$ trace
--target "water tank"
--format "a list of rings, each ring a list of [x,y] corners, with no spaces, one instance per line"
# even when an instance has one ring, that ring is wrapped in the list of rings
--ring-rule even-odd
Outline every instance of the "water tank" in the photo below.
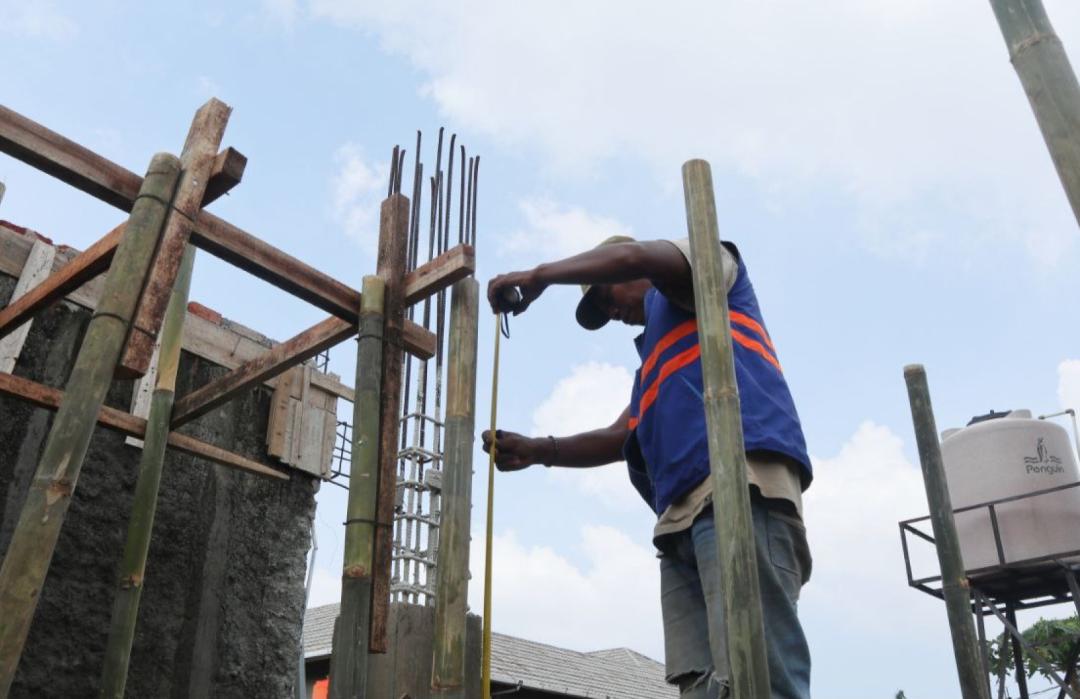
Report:
[[[1032,418],[1029,410],[1017,410],[1006,414],[994,414],[991,419],[975,419],[965,428],[946,430],[942,436],[942,453],[953,509],[1078,482],[1080,475],[1068,432],[1060,424]],[[1080,550],[1080,487],[997,505],[996,510],[1005,562],[1010,563]],[[985,507],[955,515],[965,568],[972,571],[1000,564],[991,519]]]

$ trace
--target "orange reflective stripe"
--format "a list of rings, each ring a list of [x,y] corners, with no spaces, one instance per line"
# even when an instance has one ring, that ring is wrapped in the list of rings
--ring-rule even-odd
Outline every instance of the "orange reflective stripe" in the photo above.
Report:
[[[755,340],[748,337],[733,328],[732,333],[733,340],[746,348],[759,354],[782,373],[782,369],[777,359],[760,343]]]
[[[697,326],[696,319],[692,319],[679,324],[660,339],[647,359],[642,366],[640,377],[643,382],[647,375],[651,372],[658,360],[661,353],[683,338],[697,331]]]
[[[328,677],[315,682],[313,688],[312,699],[327,699],[328,695],[329,681]]]
[[[775,348],[768,334],[760,324],[752,318],[744,314],[737,311],[730,311],[729,315],[732,322],[742,325],[750,329],[759,334],[769,348],[775,352]]]
[[[643,415],[657,398],[659,387],[671,374],[697,360],[700,356],[700,345],[696,345],[676,355],[662,365],[657,378],[641,397],[639,405],[639,415]]]
[[[639,419],[635,417],[630,417],[628,421],[628,429],[632,430],[636,428],[639,423]]]

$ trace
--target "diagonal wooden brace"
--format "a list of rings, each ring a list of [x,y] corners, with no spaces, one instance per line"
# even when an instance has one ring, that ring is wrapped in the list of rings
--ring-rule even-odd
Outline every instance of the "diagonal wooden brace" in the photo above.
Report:
[[[335,317],[329,317],[291,339],[277,345],[261,356],[242,365],[225,375],[178,399],[173,410],[171,426],[177,428],[225,403],[235,396],[275,376],[356,334],[357,326]]]
[[[39,311],[53,302],[59,300],[108,269],[121,239],[127,222],[115,228],[44,281],[0,311],[0,337],[4,337],[30,319]]]

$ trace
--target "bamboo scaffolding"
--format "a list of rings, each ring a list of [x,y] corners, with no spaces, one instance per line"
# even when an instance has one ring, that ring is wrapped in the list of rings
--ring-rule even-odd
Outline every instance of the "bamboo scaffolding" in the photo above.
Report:
[[[354,699],[366,696],[367,662],[372,605],[372,587],[375,539],[379,526],[377,515],[378,480],[380,464],[379,446],[382,379],[385,283],[377,276],[366,276],[363,282],[356,370],[352,442],[352,456],[343,563],[341,603],[333,634],[330,695],[334,699]]]
[[[921,365],[908,365],[904,370],[912,416],[937,552],[942,574],[942,590],[947,612],[961,691],[963,699],[987,699],[990,695],[988,677],[984,673],[973,619],[969,586],[963,563],[929,392],[925,370]]]
[[[732,696],[738,699],[768,699],[771,694],[762,616],[756,552],[752,522],[738,391],[735,374],[726,291],[722,273],[720,242],[710,166],[704,160],[690,160],[682,168],[693,272],[693,281],[704,385],[704,405],[707,423],[719,572],[722,588],[728,657],[721,657],[719,649],[713,647],[714,667],[729,667]]]
[[[69,506],[96,421],[129,332],[131,321],[164,226],[181,167],[177,157],[160,153],[154,157],[141,186],[121,242],[107,276],[102,297],[91,320],[67,384],[65,396],[54,421],[0,571],[0,697],[9,692],[65,515]]]
[[[1031,106],[1076,219],[1080,224],[1080,87],[1062,43],[1055,32],[1041,0],[990,0],[1013,64]]]
[[[146,573],[146,566],[168,439],[182,344],[183,331],[196,248],[189,245],[185,250],[161,329],[157,379],[152,397],[126,541],[120,566],[99,695],[104,699],[123,699],[142,589]]]
[[[475,427],[475,408],[479,297],[479,283],[470,277],[456,282],[452,292],[449,342],[444,466],[440,541],[438,556],[432,681],[433,695],[449,699],[464,699],[466,626],[471,504],[472,463]]]

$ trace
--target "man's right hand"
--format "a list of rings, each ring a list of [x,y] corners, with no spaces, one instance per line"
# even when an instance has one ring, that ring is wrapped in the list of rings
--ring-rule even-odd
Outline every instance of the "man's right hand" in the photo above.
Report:
[[[543,445],[546,440],[533,439],[517,433],[501,430],[496,430],[497,438],[495,463],[499,470],[505,472],[522,470],[534,464],[541,463],[544,457]],[[484,452],[490,453],[492,442],[492,435],[490,430],[485,430],[481,435]]]

